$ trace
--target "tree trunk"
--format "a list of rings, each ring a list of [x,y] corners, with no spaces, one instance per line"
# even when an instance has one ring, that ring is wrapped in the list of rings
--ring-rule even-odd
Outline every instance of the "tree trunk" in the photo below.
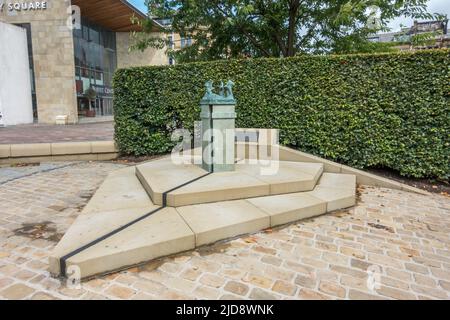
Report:
[[[290,57],[295,55],[295,49],[294,47],[296,35],[296,23],[298,11],[299,10],[300,0],[295,0],[291,2],[289,9],[289,20],[288,33],[287,48],[287,52],[286,57]]]

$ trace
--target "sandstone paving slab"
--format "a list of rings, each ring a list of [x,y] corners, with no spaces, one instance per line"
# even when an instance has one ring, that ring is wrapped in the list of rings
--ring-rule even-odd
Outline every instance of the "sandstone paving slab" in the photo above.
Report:
[[[283,225],[295,221],[320,215],[325,213],[327,209],[327,205],[326,201],[320,199],[304,193],[295,193],[291,194],[287,194],[249,199],[246,200],[270,215],[271,222],[271,226]]]
[[[50,260],[50,268],[52,273],[58,274],[60,270],[60,258],[81,247],[117,229],[155,209],[160,207],[153,204],[145,191],[136,177],[133,167],[126,167],[113,172],[108,176],[78,217],[70,227],[53,251]]]
[[[167,157],[162,159],[152,161],[136,166],[136,175],[155,204],[162,205],[163,201],[163,193],[173,189],[174,188],[207,174],[207,172],[198,166],[190,164],[173,164],[170,157]]]
[[[194,234],[187,224],[180,216],[174,208],[166,207],[146,218],[134,224],[118,233],[87,249],[67,259],[67,266],[75,265],[80,268],[82,278],[134,265],[160,257],[193,249],[195,248],[195,239]]]
[[[324,187],[316,186],[316,188],[312,191],[307,192],[307,194],[327,202],[327,212],[345,208],[353,206],[356,202],[356,198],[355,191],[350,189],[340,189],[332,187]]]
[[[167,193],[167,205],[175,207],[188,205],[250,198],[273,194],[281,194],[312,190],[323,171],[323,164],[317,163],[282,162],[275,161],[265,164],[256,164],[241,162],[236,163],[236,170],[232,172],[224,172],[208,174],[196,164],[175,164],[170,157],[136,166],[136,174],[139,179],[155,204],[163,204],[163,194]]]
[[[60,274],[60,258],[94,241],[134,220],[139,218],[152,210],[145,207],[143,208],[123,209],[119,210],[102,212],[95,212],[88,214],[81,214],[71,226],[57,245],[52,252],[49,260],[51,274]],[[158,208],[156,205],[154,209]]]
[[[245,163],[238,163],[236,166],[236,172],[253,176],[258,179],[267,183],[270,185],[270,194],[274,195],[277,194],[291,193],[311,190],[315,187],[316,183],[323,171],[323,165],[318,163],[306,163],[282,161],[267,161],[267,163],[262,163],[258,165],[254,165]]]
[[[306,193],[327,202],[327,212],[328,212],[353,206],[356,202],[356,178],[354,175],[331,173],[324,173],[313,191],[308,192]]]
[[[245,200],[236,200],[234,201],[229,201],[178,207],[177,210],[195,234],[196,240],[196,246],[199,246],[239,235],[255,232],[270,227],[270,216]]]
[[[135,174],[135,167],[128,167],[111,172],[82,211],[85,213],[103,211],[107,211],[131,208],[138,208],[142,207],[151,208],[153,204]]]
[[[323,173],[318,182],[317,183],[318,186],[325,187],[329,187],[349,189],[355,190],[356,186],[356,176],[351,174],[345,174],[327,173]]]
[[[170,192],[167,196],[167,204],[174,207],[196,204],[248,198],[270,194],[270,185],[254,177],[234,171],[235,172],[224,172],[214,173],[176,190]]]

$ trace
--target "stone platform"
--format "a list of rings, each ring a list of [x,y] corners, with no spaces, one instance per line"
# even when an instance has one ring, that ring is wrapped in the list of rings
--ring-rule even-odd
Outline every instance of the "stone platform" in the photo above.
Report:
[[[235,172],[214,173],[210,174],[193,164],[174,165],[168,157],[119,170],[110,174],[56,247],[50,258],[50,270],[53,275],[65,275],[68,267],[74,265],[79,266],[82,278],[121,269],[157,258],[188,250],[218,241],[315,216],[338,209],[355,205],[356,175],[323,172],[323,164],[291,161],[281,161],[274,163],[279,169],[275,175],[261,175],[261,166],[248,164],[248,160],[237,163]]]
[[[170,157],[136,166],[136,175],[155,204],[163,206],[163,196],[166,192],[166,205],[173,207],[230,200],[242,199],[263,196],[274,195],[312,190],[323,171],[323,165],[319,163],[291,162],[286,161],[270,162],[266,165],[254,164],[249,164],[244,161],[238,162],[235,167],[235,171],[210,174],[199,166],[194,164],[187,164],[179,165],[173,164]],[[264,174],[264,168],[276,170],[276,175]],[[173,191],[167,193],[168,189]]]

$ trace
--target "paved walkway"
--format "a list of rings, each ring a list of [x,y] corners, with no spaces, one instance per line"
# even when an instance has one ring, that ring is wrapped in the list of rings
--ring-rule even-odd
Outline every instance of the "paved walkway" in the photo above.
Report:
[[[6,127],[0,127],[0,144],[12,144],[35,143],[67,142],[84,141],[112,141],[114,133],[114,122],[101,122],[99,123],[92,123],[61,126],[53,125],[42,125],[38,124],[28,125],[22,125]]]
[[[14,180],[23,178],[37,173],[49,171],[59,168],[69,166],[73,163],[69,162],[48,162],[37,165],[33,164],[31,165],[15,166],[11,167],[6,165],[3,165],[0,172],[0,185]]]
[[[0,185],[0,299],[7,299],[222,299],[415,299],[450,299],[450,199],[440,195],[425,196],[399,191],[361,186],[358,204],[354,209],[340,211],[287,226],[203,248],[173,257],[165,258],[122,272],[94,279],[82,284],[81,288],[71,288],[50,277],[47,271],[49,253],[76,217],[108,172],[124,166],[116,163],[81,162],[60,168],[43,165],[42,172],[38,170]],[[16,168],[0,168],[0,177],[6,173]]]

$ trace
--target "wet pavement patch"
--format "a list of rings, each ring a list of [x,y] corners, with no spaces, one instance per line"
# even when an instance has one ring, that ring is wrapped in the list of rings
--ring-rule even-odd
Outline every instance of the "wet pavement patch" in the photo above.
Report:
[[[391,233],[395,233],[394,229],[391,227],[386,226],[379,224],[372,223],[368,223],[369,226],[374,228],[383,230],[387,231]]]
[[[21,228],[13,230],[13,233],[17,236],[21,236],[29,238],[34,240],[38,239],[42,239],[54,242],[58,242],[62,238],[63,234],[62,233],[58,233],[56,228],[50,225],[54,223],[47,221],[37,223],[23,223]]]
[[[12,168],[25,167],[33,167],[40,166],[40,162],[35,162],[37,163],[24,163],[12,164],[11,166]]]
[[[90,199],[93,195],[95,191],[96,190],[83,190],[85,191],[81,191],[78,196],[83,199],[90,200]]]
[[[345,217],[349,215],[351,215],[351,213],[349,211],[345,210],[336,210],[338,211],[331,212],[330,215],[336,217],[340,218]]]
[[[68,209],[64,206],[52,205],[53,206],[49,206],[48,208],[53,210],[56,211],[60,212],[66,210],[64,209]]]
[[[228,242],[224,243],[225,242],[221,242],[214,244],[215,245],[201,247],[197,249],[199,255],[203,257],[211,255],[225,252],[229,249],[232,248],[232,244]]]

